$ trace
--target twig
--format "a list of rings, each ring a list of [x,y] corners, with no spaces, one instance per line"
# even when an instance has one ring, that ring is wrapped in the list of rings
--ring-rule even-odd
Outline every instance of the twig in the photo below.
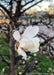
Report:
[[[10,58],[11,57],[7,54],[0,54],[0,56],[6,56]]]
[[[46,40],[42,43],[41,42],[40,46],[43,46],[53,39],[54,39],[54,36]]]
[[[24,10],[23,11],[22,13],[34,6],[43,1],[44,0],[41,0],[37,2],[32,5]]]
[[[35,58],[30,64],[27,65],[26,67],[25,70],[22,75],[26,75],[27,72],[29,71],[30,68],[33,66],[36,60],[37,60],[42,57],[43,55],[40,55]],[[48,53],[47,53],[48,56]],[[45,54],[44,55],[45,55]]]
[[[1,56],[0,62],[1,61],[2,61],[8,66],[10,66],[10,63],[4,59],[2,55]]]

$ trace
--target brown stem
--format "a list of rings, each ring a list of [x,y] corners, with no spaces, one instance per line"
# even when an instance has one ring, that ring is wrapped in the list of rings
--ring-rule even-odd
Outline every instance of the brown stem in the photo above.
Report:
[[[11,38],[12,38],[12,34],[10,32],[10,37],[9,46],[10,58],[10,75],[16,75],[15,68],[15,52],[13,48],[13,42]]]
[[[21,15],[21,10],[20,12],[21,8],[21,1],[23,0],[18,0],[20,1],[17,1],[16,11],[14,15],[15,21],[17,21]]]

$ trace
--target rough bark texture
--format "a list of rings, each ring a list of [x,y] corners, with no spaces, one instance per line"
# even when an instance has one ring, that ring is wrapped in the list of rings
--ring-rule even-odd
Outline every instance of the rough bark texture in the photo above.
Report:
[[[10,38],[9,45],[10,58],[10,75],[16,75],[15,68],[15,53],[13,52],[15,52],[13,48],[13,43],[12,39]],[[11,33],[10,32],[10,37],[11,37],[12,37]]]

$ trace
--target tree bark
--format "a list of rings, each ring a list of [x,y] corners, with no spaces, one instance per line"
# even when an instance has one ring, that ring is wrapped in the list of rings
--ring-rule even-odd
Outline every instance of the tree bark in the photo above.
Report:
[[[10,32],[10,35],[9,46],[10,58],[10,75],[16,75],[15,62],[15,52],[13,48],[15,48],[13,46],[13,42],[11,38],[12,38],[12,34]]]

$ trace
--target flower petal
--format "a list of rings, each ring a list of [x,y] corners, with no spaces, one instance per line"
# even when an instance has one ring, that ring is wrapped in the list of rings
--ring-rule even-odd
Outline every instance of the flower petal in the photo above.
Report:
[[[36,38],[32,38],[32,41],[34,45],[34,47],[30,49],[28,49],[28,51],[33,53],[39,51],[39,41],[40,41],[38,37],[34,37]]]
[[[31,51],[36,52],[37,49],[39,49],[39,44],[40,46],[39,41],[40,41],[38,37],[34,37],[36,38],[32,38],[30,39],[24,38],[20,40],[20,47],[23,48],[24,51],[30,51],[31,53]],[[34,51],[34,50],[35,50],[36,51]]]
[[[20,34],[19,31],[15,30],[17,31],[14,31],[13,36],[14,39],[18,42],[20,38]]]
[[[27,56],[25,52],[20,48],[20,47],[19,45],[18,51],[17,51],[19,55],[22,55],[24,57],[22,58],[26,60]]]
[[[28,49],[29,52],[34,53],[39,51],[40,50],[35,48],[33,49]]]
[[[28,26],[24,32],[22,36],[22,38],[27,37],[31,37],[31,38],[35,36],[36,36],[39,31],[39,27],[37,26],[35,26],[31,27],[33,26]]]
[[[37,35],[39,31],[39,27],[38,26],[34,26],[32,27],[34,34],[35,37]]]

